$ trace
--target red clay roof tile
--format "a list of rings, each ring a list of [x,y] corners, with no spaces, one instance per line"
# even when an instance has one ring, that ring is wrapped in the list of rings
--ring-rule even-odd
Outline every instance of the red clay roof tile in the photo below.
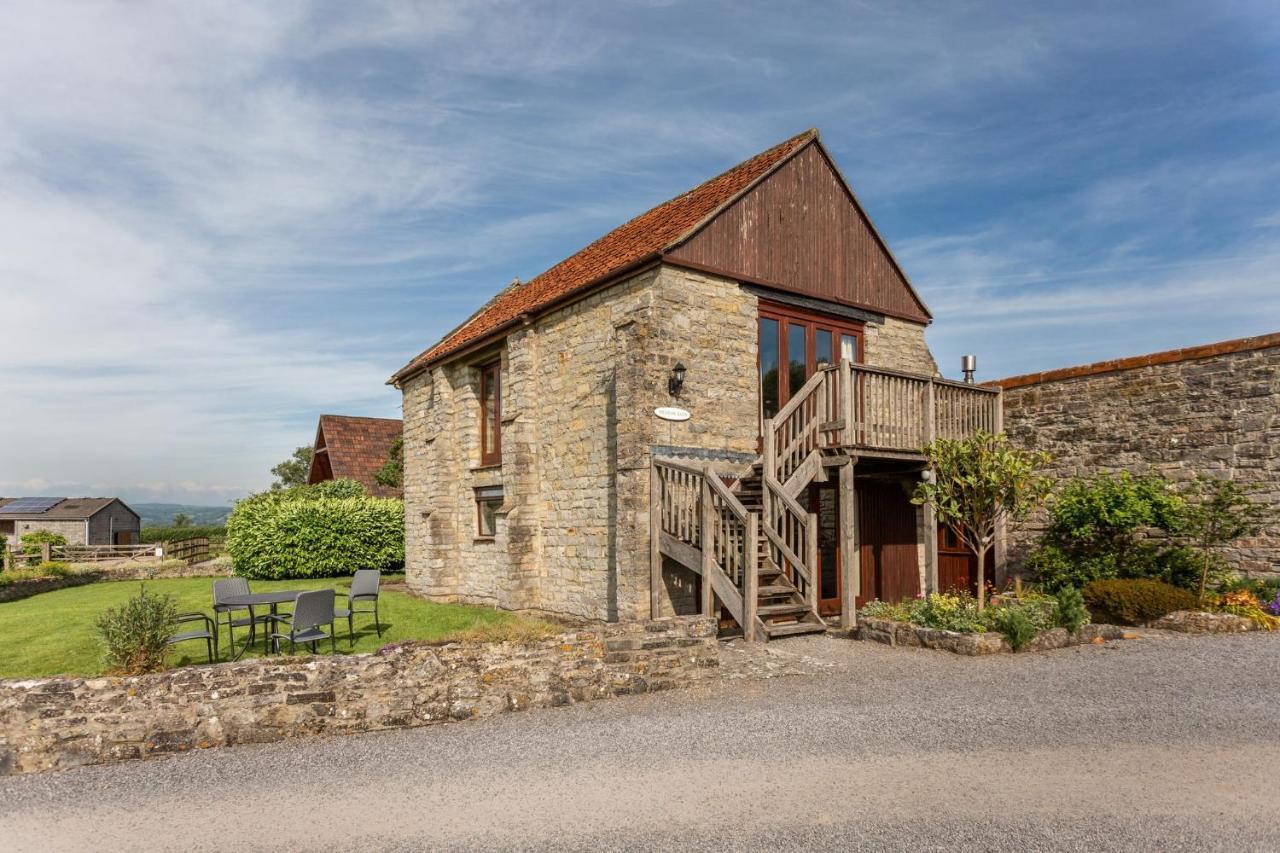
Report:
[[[402,421],[397,419],[328,415],[320,415],[318,438],[323,438],[325,453],[334,479],[350,478],[360,482],[371,495],[382,497],[400,497],[400,490],[378,484],[374,477],[387,461],[392,441],[402,434]]]

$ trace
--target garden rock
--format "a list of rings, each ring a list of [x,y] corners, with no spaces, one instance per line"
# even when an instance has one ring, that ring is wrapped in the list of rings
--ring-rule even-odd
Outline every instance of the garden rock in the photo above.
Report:
[[[1237,633],[1256,630],[1257,626],[1248,618],[1232,614],[1185,610],[1172,612],[1152,623],[1150,627],[1160,629],[1194,634]]]

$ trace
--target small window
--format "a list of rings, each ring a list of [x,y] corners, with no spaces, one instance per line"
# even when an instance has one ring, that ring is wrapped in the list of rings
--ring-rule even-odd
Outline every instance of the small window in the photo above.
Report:
[[[503,489],[499,486],[475,488],[477,508],[477,535],[481,537],[490,538],[496,534],[496,517],[504,502]]]
[[[501,463],[501,409],[500,360],[480,367],[480,398],[481,408],[480,415],[481,465],[496,465]]]

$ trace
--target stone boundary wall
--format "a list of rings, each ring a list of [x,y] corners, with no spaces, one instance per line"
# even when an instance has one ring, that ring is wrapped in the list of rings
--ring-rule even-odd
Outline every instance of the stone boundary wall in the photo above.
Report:
[[[1005,639],[999,632],[965,633],[929,628],[909,623],[874,617],[859,617],[855,638],[895,646],[925,648],[947,651],[966,656],[976,656],[1014,652]],[[1020,652],[1042,651],[1124,638],[1124,630],[1114,625],[1088,624],[1074,635],[1062,627],[1043,631],[1022,648]]]
[[[142,677],[56,678],[0,681],[0,776],[160,756],[201,748],[429,725],[483,717],[535,707],[560,706],[600,698],[690,686],[718,677],[719,653],[715,621],[698,617],[595,626],[530,644],[396,644],[367,655],[283,657],[184,668]]]
[[[1082,477],[1101,472],[1155,473],[1183,483],[1200,474],[1256,485],[1260,499],[1280,507],[1280,333],[1005,379],[995,383],[1003,388],[1004,427],[1018,445],[1052,453],[1051,474],[1058,478]],[[1223,553],[1237,570],[1253,574],[1280,573],[1280,522],[1275,522],[1259,536],[1238,541]],[[1010,536],[1010,561],[1016,566],[1046,523],[1042,512]]]
[[[62,576],[47,576],[18,581],[5,586],[0,586],[0,603],[12,602],[55,590],[89,584],[103,579],[94,573],[81,573]]]

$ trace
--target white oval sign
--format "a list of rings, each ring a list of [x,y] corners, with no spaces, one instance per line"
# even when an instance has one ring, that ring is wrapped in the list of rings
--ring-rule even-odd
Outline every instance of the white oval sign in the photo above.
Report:
[[[655,415],[662,419],[669,421],[686,421],[690,419],[690,413],[684,409],[673,407],[660,407],[655,410]]]

